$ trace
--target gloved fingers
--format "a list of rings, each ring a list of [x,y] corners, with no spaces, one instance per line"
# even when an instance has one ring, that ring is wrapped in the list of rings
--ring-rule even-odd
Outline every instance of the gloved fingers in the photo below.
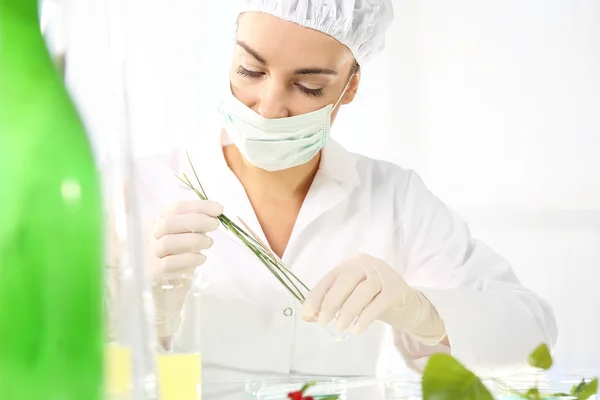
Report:
[[[319,313],[321,309],[321,305],[325,296],[343,269],[339,268],[339,267],[334,269],[324,276],[319,282],[308,294],[302,308],[302,316],[305,321],[312,322],[316,321]]]
[[[156,320],[160,321],[165,319],[169,316],[165,314],[178,313],[183,306],[186,296],[192,285],[193,279],[182,279],[172,283],[164,281],[159,285],[155,285],[153,292],[154,303],[156,307]]]
[[[344,303],[359,284],[365,280],[365,272],[360,268],[349,267],[344,268],[325,295],[319,310],[319,314],[318,319],[319,323],[326,325],[334,318]]]
[[[163,216],[156,219],[153,226],[154,238],[159,239],[164,236],[171,234],[190,233],[203,233],[215,231],[219,226],[219,221],[217,218],[204,214],[177,214],[175,215]]]
[[[187,285],[191,287],[193,280],[193,276],[196,270],[196,266],[179,271],[178,274],[173,278],[169,278],[169,282],[172,283],[179,284],[179,281],[183,281],[183,285]]]
[[[170,216],[180,214],[204,214],[213,217],[217,217],[223,214],[223,206],[219,203],[207,200],[187,200],[185,201],[180,201],[174,204],[170,207],[166,209],[162,216]]]
[[[354,290],[343,304],[340,309],[336,324],[335,326],[337,331],[342,332],[346,331],[355,320],[380,292],[380,285],[369,280],[364,280],[358,284]]]
[[[183,254],[169,255],[158,260],[158,271],[156,271],[155,275],[176,272],[180,272],[187,269],[196,267],[204,264],[206,260],[206,256],[202,254],[192,253],[185,253]]]
[[[200,233],[184,233],[180,234],[172,234],[164,236],[155,241],[153,248],[155,257],[162,258],[171,255],[175,255],[179,254],[192,253],[200,254],[204,250],[208,249],[212,246],[213,242],[212,238]]]
[[[177,290],[180,289],[186,290],[190,288],[195,278],[195,272],[197,267],[191,267],[189,268],[177,270],[177,272],[173,274],[164,274],[157,278],[154,282],[153,290],[154,289],[168,288]]]
[[[158,338],[165,338],[170,337],[176,333],[181,325],[182,319],[180,315],[176,314],[166,319],[158,321],[155,325],[156,331]]]
[[[187,293],[191,286],[191,280],[188,280],[188,283],[182,282],[175,288],[163,289],[169,285],[161,285],[153,290],[155,310],[154,313],[154,322],[158,337],[166,337],[174,334],[178,330],[181,323],[181,312],[184,306]]]
[[[358,318],[353,328],[353,333],[358,335],[365,331],[367,327],[371,324],[389,307],[390,303],[390,296],[386,292],[382,292],[377,295],[369,304],[368,306],[363,309]]]

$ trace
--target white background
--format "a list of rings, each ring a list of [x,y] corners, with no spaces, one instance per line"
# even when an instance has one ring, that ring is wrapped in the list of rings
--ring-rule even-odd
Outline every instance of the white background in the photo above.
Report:
[[[363,82],[358,99],[342,112],[332,134],[349,149],[418,170],[433,191],[468,219],[475,234],[509,259],[523,282],[553,302],[561,336],[556,355],[558,368],[600,370],[600,118],[600,0],[407,0],[395,2],[396,19],[389,35],[387,51],[363,69]],[[130,44],[127,56],[131,116],[136,154],[143,155],[185,142],[192,135],[202,135],[202,120],[215,108],[226,74],[232,48],[233,16],[225,2],[185,0],[131,0],[138,8],[126,14]],[[109,41],[107,15],[117,18],[109,2],[76,2],[71,5],[67,19],[68,79],[88,123],[96,148],[103,147],[118,123],[110,83],[120,71],[110,50],[120,43]],[[518,338],[518,326],[506,326],[506,334]]]

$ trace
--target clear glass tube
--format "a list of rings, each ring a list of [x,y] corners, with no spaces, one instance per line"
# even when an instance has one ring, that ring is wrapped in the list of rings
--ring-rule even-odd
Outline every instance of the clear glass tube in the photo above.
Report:
[[[129,344],[131,342],[130,331],[123,326],[123,322],[128,319],[128,308],[123,305],[128,301],[125,297],[131,292],[133,274],[126,272],[123,263],[123,244],[125,237],[123,222],[123,199],[114,193],[116,176],[113,171],[116,167],[114,161],[104,163],[101,170],[103,179],[105,235],[104,300],[104,306],[106,330],[105,357],[105,392],[109,399],[131,398],[133,381],[132,350]]]
[[[103,181],[106,230],[106,258],[105,271],[106,291],[105,306],[108,324],[105,357],[105,389],[109,399],[153,400],[158,398],[155,361],[153,355],[157,346],[154,330],[152,298],[146,275],[143,232],[139,198],[133,164],[134,155],[130,133],[125,49],[126,37],[115,33],[123,31],[123,4],[118,0],[110,0],[109,27],[114,36],[112,43],[114,47],[110,60],[111,96],[111,109],[106,110],[109,119],[106,130],[98,133],[102,140],[97,143]]]
[[[124,399],[143,400],[156,399],[156,374],[151,354],[155,343],[149,316],[150,308],[148,303],[149,291],[146,286],[145,271],[142,253],[140,221],[135,211],[132,191],[124,190],[131,180],[127,170],[129,155],[125,152],[118,152],[116,157],[108,157],[103,164],[103,180],[105,215],[105,294],[104,298],[106,326],[105,365],[105,391],[109,399]]]
[[[208,283],[206,276],[201,274],[196,270],[166,276],[156,283],[153,291],[155,304],[157,311],[157,332],[158,340],[161,345],[157,355],[158,374],[161,400],[198,400],[202,398],[201,387],[202,366],[201,349],[201,320],[202,292]]]
[[[133,370],[132,361],[133,357],[131,348],[128,344],[127,331],[120,322],[124,319],[123,310],[121,306],[124,299],[120,296],[128,291],[123,288],[128,287],[127,281],[122,278],[119,267],[109,265],[105,267],[105,305],[106,327],[105,358],[105,393],[109,399],[128,399],[132,398],[132,387],[133,381],[132,374]]]

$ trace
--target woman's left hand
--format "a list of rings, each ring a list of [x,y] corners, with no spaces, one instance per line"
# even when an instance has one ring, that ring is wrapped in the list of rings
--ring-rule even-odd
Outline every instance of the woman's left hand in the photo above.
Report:
[[[302,310],[303,318],[307,321],[317,321],[325,325],[337,316],[336,329],[341,332],[347,330],[356,318],[352,332],[359,335],[375,320],[380,320],[389,324],[395,329],[414,333],[417,339],[424,338],[426,342],[440,342],[445,336],[445,327],[433,305],[417,290],[408,285],[399,273],[382,260],[365,254],[359,254],[328,273],[311,291],[307,297]]]

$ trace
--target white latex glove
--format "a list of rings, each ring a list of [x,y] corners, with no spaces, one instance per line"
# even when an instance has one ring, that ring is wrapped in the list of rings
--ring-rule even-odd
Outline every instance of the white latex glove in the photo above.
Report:
[[[146,234],[149,251],[149,270],[153,284],[153,291],[155,302],[155,312],[157,332],[160,338],[173,335],[179,327],[181,320],[181,312],[187,294],[191,288],[195,269],[206,261],[206,257],[202,252],[212,247],[212,239],[205,234],[215,230],[220,226],[217,217],[223,213],[223,208],[220,204],[210,201],[197,200],[179,202],[154,218],[148,227]]]
[[[433,305],[417,290],[409,286],[397,272],[383,261],[365,254],[360,254],[337,267],[325,276],[308,294],[302,310],[303,318],[307,321],[317,321],[322,324],[328,324],[337,314],[336,331],[346,331],[354,321],[353,334],[360,334],[375,320],[380,320],[390,325],[396,330],[404,331],[425,345],[432,346],[441,342],[447,336],[444,324]]]

